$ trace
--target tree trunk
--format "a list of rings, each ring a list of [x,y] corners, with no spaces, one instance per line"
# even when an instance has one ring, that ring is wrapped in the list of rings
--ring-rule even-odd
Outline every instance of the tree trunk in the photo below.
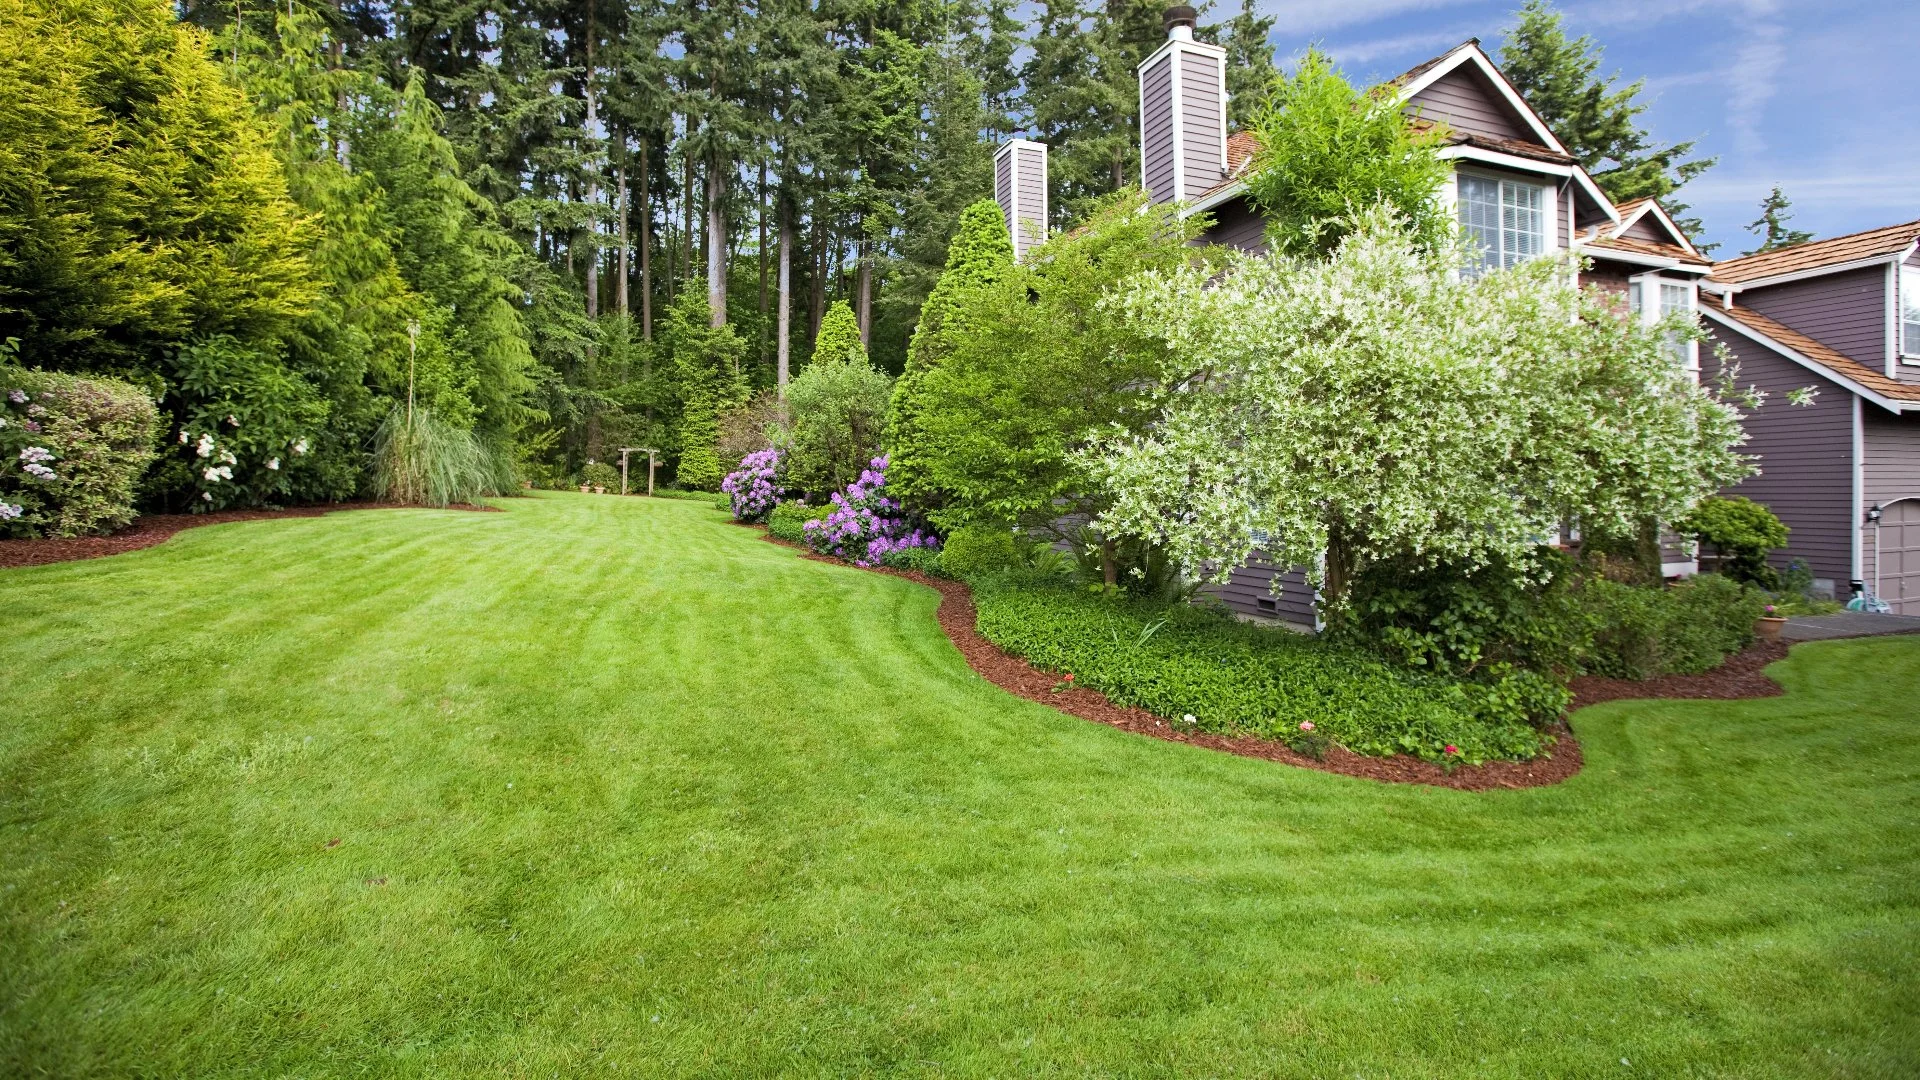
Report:
[[[821,322],[824,314],[825,298],[826,254],[823,227],[816,208],[813,223],[814,245],[814,270],[810,284],[809,311],[809,339],[817,339]]]
[[[644,137],[640,141],[640,197],[642,210],[640,224],[641,315],[643,340],[650,342],[652,338],[652,315],[651,308],[652,282],[650,258],[651,250],[651,205],[649,187],[650,159],[648,143]]]
[[[599,195],[597,161],[590,157],[586,202],[590,216],[587,229],[588,239],[588,253],[586,273],[586,312],[591,320],[599,315],[599,286],[600,246],[598,240],[597,203]],[[586,108],[585,124],[582,134],[583,142],[589,143],[595,138],[598,124],[597,97],[594,91],[594,4],[589,0],[587,7],[587,34],[585,49],[587,65],[583,86]]]
[[[862,346],[870,348],[871,326],[871,291],[872,279],[870,254],[871,250],[870,242],[863,234],[857,248],[856,288],[857,294],[857,318]]]
[[[694,235],[694,163],[689,153],[685,158],[683,172],[683,228],[684,258],[680,260],[685,276],[691,276],[695,256]],[[687,133],[691,135],[691,122]]]
[[[708,296],[710,309],[710,325],[715,328],[725,325],[727,300],[726,255],[728,232],[725,218],[726,172],[717,149],[709,153],[706,189],[706,211]]]
[[[767,164],[764,158],[760,161],[759,174],[757,227],[758,233],[759,294],[758,299],[758,334],[759,340],[758,361],[763,371],[766,362],[768,293],[767,212]]]
[[[1327,549],[1324,556],[1324,566],[1321,610],[1330,622],[1340,619],[1345,611],[1345,602],[1350,588],[1353,571],[1351,547],[1342,527],[1336,525],[1329,529]]]
[[[790,276],[792,225],[788,202],[783,191],[779,204],[779,239],[777,339],[777,394],[784,401],[790,374]]]
[[[1103,580],[1105,586],[1109,588],[1117,587],[1118,577],[1118,567],[1115,542],[1112,538],[1103,534],[1101,540],[1101,549]]]
[[[618,227],[619,241],[616,304],[618,313],[623,319],[629,316],[630,245],[629,228],[630,208],[626,164],[624,159],[618,169]]]

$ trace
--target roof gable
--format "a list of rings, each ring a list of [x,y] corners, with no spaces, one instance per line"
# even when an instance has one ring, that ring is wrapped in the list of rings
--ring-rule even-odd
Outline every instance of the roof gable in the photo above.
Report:
[[[1607,234],[1610,238],[1640,241],[1648,243],[1679,246],[1686,255],[1700,258],[1699,253],[1685,233],[1656,199],[1646,198],[1627,202],[1616,207],[1621,219]]]
[[[1419,65],[1390,83],[1399,87],[1401,101],[1428,119],[1443,119],[1451,126],[1471,134],[1498,139],[1532,141],[1562,155],[1567,149],[1482,50],[1477,39],[1471,39],[1449,52]]]
[[[1815,340],[1741,304],[1702,304],[1701,311],[1717,322],[1750,338],[1892,411],[1902,412],[1920,409],[1920,385],[1903,383],[1847,357]]]

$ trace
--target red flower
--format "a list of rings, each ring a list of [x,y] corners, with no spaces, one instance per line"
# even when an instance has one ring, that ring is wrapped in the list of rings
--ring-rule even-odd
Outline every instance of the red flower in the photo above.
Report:
[[[1066,682],[1071,683],[1074,679],[1074,675],[1070,673],[1065,674],[1064,679]]]
[[[1448,755],[1456,755],[1458,751],[1456,746],[1452,744],[1445,745],[1444,752]]]

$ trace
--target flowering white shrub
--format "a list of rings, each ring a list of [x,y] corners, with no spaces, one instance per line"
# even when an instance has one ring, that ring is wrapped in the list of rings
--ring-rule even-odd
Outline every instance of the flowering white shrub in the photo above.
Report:
[[[1736,448],[1744,439],[1738,412],[1673,364],[1665,343],[1671,333],[1699,334],[1677,322],[1647,328],[1618,318],[1598,299],[1570,288],[1564,262],[1541,260],[1471,279],[1456,274],[1457,250],[1419,250],[1385,209],[1360,215],[1352,234],[1329,260],[1240,256],[1216,279],[1199,270],[1146,275],[1109,309],[1169,347],[1160,418],[1139,437],[1113,432],[1085,453],[1116,494],[1102,525],[1162,542],[1191,576],[1218,576],[1247,560],[1257,531],[1271,535],[1260,546],[1281,564],[1307,566],[1336,606],[1354,572],[1376,559],[1403,556],[1477,564],[1501,557],[1511,566],[1566,520],[1627,533],[1647,516],[1671,521],[1703,497],[1752,471]]]

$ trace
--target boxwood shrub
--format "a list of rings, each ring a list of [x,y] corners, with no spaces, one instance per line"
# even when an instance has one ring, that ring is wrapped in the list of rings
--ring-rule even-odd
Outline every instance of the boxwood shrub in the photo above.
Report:
[[[777,538],[793,543],[805,543],[804,524],[810,520],[823,520],[833,510],[830,505],[813,507],[799,501],[791,501],[778,504],[769,515],[767,524],[770,533]]]
[[[112,530],[133,520],[136,484],[154,457],[159,418],[155,401],[142,389],[118,380],[0,367],[0,535],[68,537]]]
[[[1405,753],[1429,760],[1446,760],[1446,746],[1456,746],[1454,760],[1525,759],[1539,755],[1548,737],[1526,718],[1526,707],[1509,692],[1403,670],[1358,647],[1234,621],[1229,616],[1183,604],[1164,604],[1014,574],[973,579],[978,630],[989,640],[1041,667],[1076,675],[1076,684],[1098,689],[1114,701],[1181,722],[1190,714],[1200,730],[1298,740],[1303,720],[1328,739],[1358,753],[1379,756]]]

